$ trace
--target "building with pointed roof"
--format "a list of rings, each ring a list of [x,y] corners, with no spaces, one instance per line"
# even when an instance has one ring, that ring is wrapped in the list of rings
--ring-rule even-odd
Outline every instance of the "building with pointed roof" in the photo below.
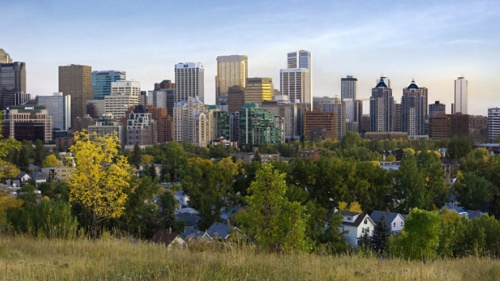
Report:
[[[418,87],[413,79],[411,83],[407,88],[403,89],[403,93],[401,101],[401,131],[408,132],[409,137],[412,138],[416,136],[421,136],[426,134],[425,125],[427,119],[428,111],[428,93],[427,88],[423,87]]]
[[[394,129],[394,99],[392,95],[392,89],[390,88],[390,84],[386,77],[381,77],[375,88],[372,89],[372,95],[370,99],[370,132],[392,132]]]

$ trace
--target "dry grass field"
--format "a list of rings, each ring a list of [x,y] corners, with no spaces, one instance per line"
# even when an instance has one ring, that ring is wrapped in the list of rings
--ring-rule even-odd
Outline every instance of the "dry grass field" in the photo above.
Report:
[[[431,261],[427,263],[394,259],[381,260],[375,257],[365,257],[361,255],[343,256],[322,256],[305,254],[281,255],[258,253],[252,247],[230,247],[214,244],[207,249],[193,244],[189,250],[170,250],[163,246],[150,243],[111,239],[104,239],[96,241],[82,239],[70,241],[58,240],[42,240],[20,237],[0,237],[0,280],[366,280],[500,280],[500,261],[482,258],[473,258]]]

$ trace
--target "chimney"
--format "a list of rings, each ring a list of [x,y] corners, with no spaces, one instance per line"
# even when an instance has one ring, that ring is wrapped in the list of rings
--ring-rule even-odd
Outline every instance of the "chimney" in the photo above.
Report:
[[[388,209],[386,210],[388,215],[390,214],[390,210]]]

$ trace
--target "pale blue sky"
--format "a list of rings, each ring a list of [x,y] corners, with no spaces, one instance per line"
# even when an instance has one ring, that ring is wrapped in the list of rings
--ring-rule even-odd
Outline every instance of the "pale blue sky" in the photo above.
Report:
[[[0,47],[6,50],[14,60],[27,62],[28,90],[32,95],[48,95],[58,90],[58,65],[83,64],[92,66],[93,70],[126,70],[128,79],[140,81],[143,90],[151,90],[154,83],[166,79],[174,80],[174,64],[181,62],[203,62],[205,69],[205,101],[213,104],[215,93],[216,56],[238,54],[249,56],[249,77],[267,76],[273,78],[275,87],[279,89],[279,69],[286,67],[286,52],[302,49],[311,51],[313,59],[313,96],[340,96],[340,78],[349,74],[358,78],[358,98],[368,98],[377,78],[383,74],[391,80],[394,97],[399,101],[403,90],[414,77],[417,85],[429,87],[429,102],[436,100],[446,103],[448,112],[453,101],[453,82],[456,77],[464,75],[469,81],[469,113],[486,115],[488,107],[500,106],[500,1],[300,1],[174,1],[46,1],[0,0]],[[365,113],[369,107],[365,102]]]

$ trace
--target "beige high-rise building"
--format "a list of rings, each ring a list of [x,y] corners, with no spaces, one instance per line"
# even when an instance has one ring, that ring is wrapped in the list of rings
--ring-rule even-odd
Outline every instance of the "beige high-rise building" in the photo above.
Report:
[[[272,81],[272,78],[248,78],[247,81],[245,90],[244,95],[244,103],[256,103],[262,105],[263,100],[273,100],[274,89]]]
[[[73,65],[59,66],[59,92],[63,92],[63,95],[71,95],[71,116],[72,124],[76,124],[76,117],[83,117],[86,113],[86,101],[93,98],[92,75],[92,67],[83,65]]]
[[[227,105],[228,103],[227,99],[229,88],[235,86],[239,86],[244,88],[246,85],[246,80],[248,77],[248,57],[243,55],[231,55],[227,56],[221,56],[217,57],[217,65],[216,88],[216,105]]]

